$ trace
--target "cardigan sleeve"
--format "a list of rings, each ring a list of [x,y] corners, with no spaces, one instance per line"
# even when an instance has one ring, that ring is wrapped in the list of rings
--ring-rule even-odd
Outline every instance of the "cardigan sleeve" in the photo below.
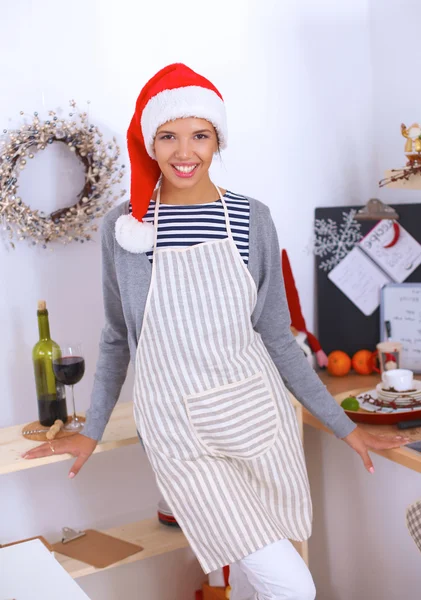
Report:
[[[339,438],[343,438],[353,431],[356,426],[336,402],[309,363],[295,340],[290,328],[291,321],[286,296],[282,272],[280,248],[276,228],[268,209],[267,214],[270,221],[269,229],[270,233],[269,240],[263,242],[266,247],[262,252],[261,261],[262,262],[258,293],[264,295],[262,310],[255,324],[254,328],[260,335],[286,386],[296,399],[301,403]]]
[[[117,401],[126,378],[130,357],[128,341],[128,334],[123,312],[114,259],[114,221],[109,217],[105,217],[102,229],[101,241],[102,263],[102,281],[105,322],[101,335],[99,347],[99,356],[97,361],[90,406],[86,416],[86,421],[82,434],[96,440],[100,440]]]

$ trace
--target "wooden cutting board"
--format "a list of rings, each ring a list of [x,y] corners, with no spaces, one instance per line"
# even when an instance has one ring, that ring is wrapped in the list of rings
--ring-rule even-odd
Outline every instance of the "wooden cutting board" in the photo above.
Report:
[[[46,434],[50,428],[42,426],[39,421],[35,421],[25,425],[22,429],[22,434],[24,438],[32,441],[47,442]],[[79,431],[70,431],[62,429],[56,434],[54,440],[59,439],[70,436],[74,435]],[[46,430],[42,433],[30,434],[24,434],[25,431],[36,430],[41,429]],[[77,415],[81,422],[85,422],[85,417]],[[72,417],[69,417],[66,423],[67,424],[72,421]]]

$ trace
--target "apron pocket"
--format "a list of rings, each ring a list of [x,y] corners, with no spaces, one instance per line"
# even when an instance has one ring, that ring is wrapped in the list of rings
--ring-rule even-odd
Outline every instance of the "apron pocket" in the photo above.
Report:
[[[259,372],[254,375],[236,382],[184,397],[185,404],[190,423],[200,443],[212,454],[249,459],[254,458],[268,451],[275,441],[279,426],[279,413],[270,388],[263,373]]]

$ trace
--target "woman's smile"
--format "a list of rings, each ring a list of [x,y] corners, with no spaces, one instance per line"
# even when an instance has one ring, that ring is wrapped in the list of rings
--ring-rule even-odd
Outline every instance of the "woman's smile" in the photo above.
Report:
[[[199,163],[172,163],[171,166],[178,177],[185,178],[189,178],[193,177],[196,172],[198,167],[199,167]]]

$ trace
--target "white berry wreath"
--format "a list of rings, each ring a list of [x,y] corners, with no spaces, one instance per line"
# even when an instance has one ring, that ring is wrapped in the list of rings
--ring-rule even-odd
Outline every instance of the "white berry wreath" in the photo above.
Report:
[[[90,241],[92,232],[97,230],[97,225],[93,221],[106,213],[118,198],[125,195],[126,191],[122,189],[117,195],[112,189],[116,184],[120,183],[124,175],[124,165],[118,166],[120,150],[115,137],[109,142],[103,141],[103,135],[97,127],[89,123],[88,113],[77,111],[76,102],[71,100],[69,118],[59,117],[55,111],[49,111],[49,119],[42,121],[35,111],[30,123],[24,122],[21,127],[4,131],[0,139],[0,222],[10,244],[14,248],[13,240],[27,240],[33,245],[40,245],[45,248],[52,242],[57,241],[64,243]],[[38,210],[32,210],[18,194],[19,173],[25,168],[28,158],[33,159],[37,151],[44,150],[55,141],[66,145],[79,159],[85,171],[85,184],[73,206],[60,209],[50,214],[46,214]]]

